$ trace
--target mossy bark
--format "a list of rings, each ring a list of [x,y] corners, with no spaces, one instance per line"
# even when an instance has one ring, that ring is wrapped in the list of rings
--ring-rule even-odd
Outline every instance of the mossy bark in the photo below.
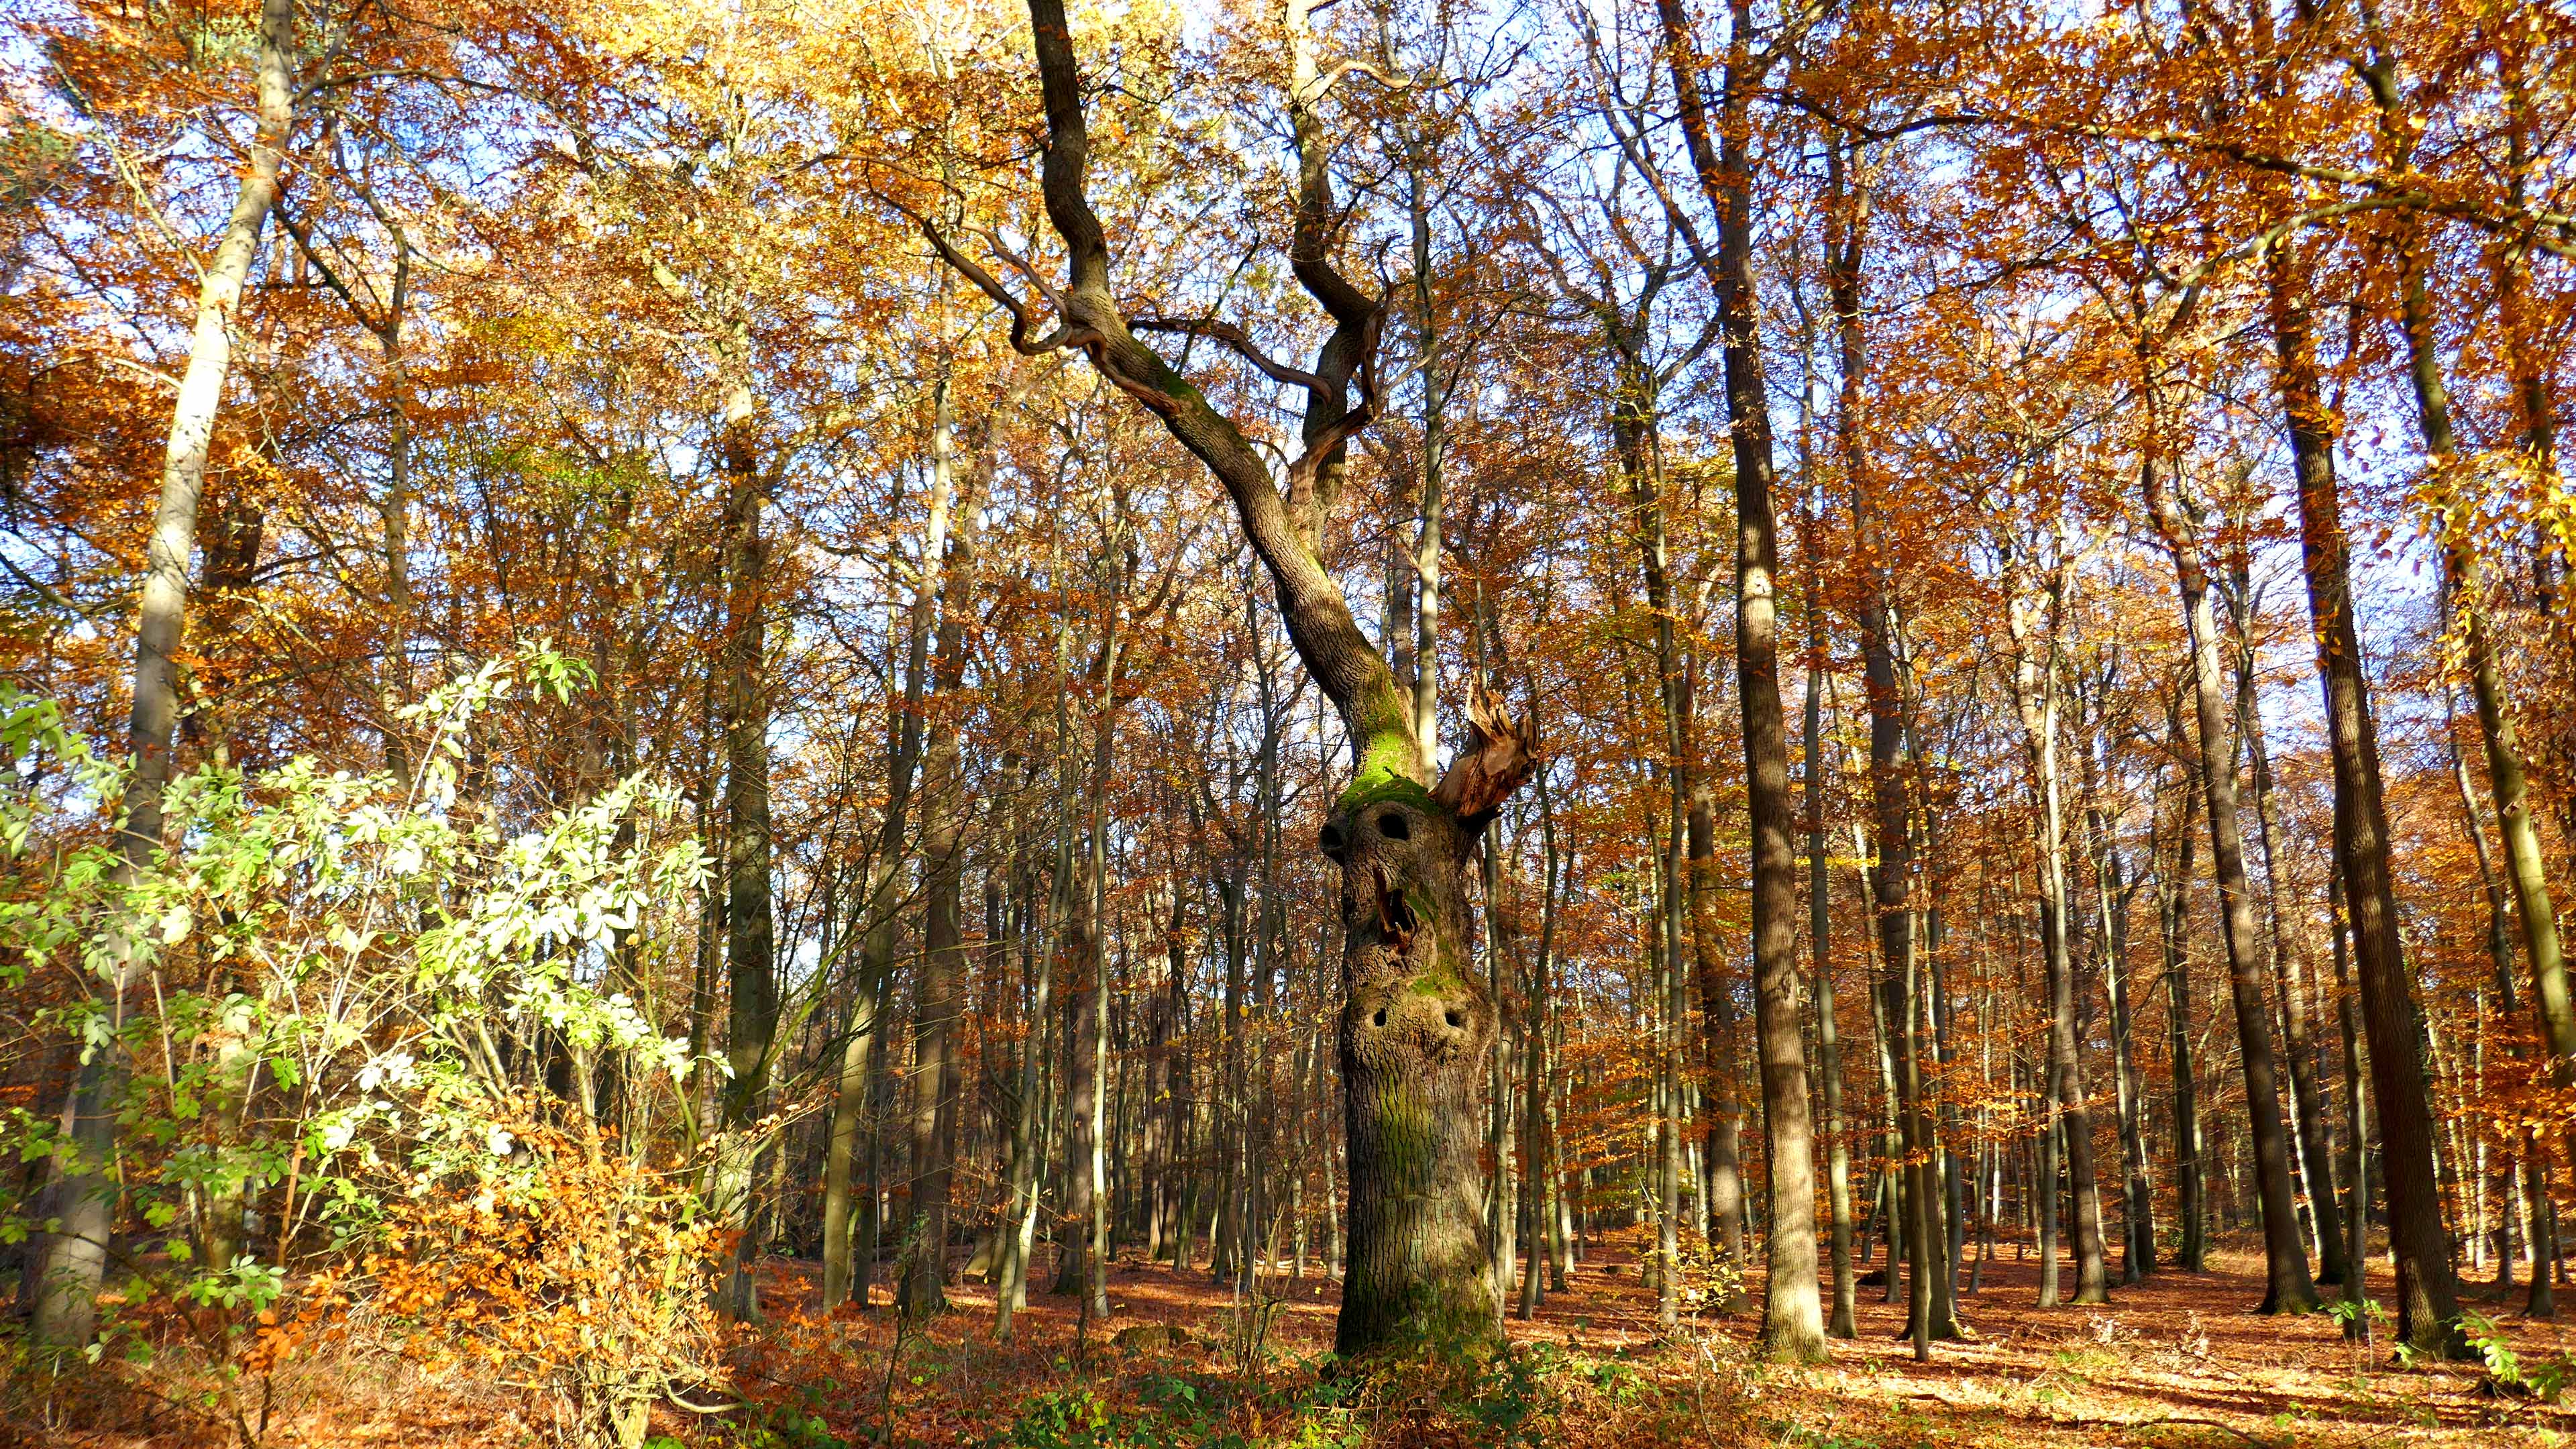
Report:
[[[1324,850],[1341,864],[1345,999],[1339,1037],[1351,1179],[1347,1267],[1335,1347],[1345,1355],[1387,1348],[1450,1346],[1499,1338],[1499,1311],[1488,1266],[1491,1246],[1481,1156],[1485,1074],[1496,1032],[1495,1004],[1469,963],[1465,867],[1473,836],[1456,815],[1391,762],[1410,752],[1410,741],[1375,741],[1323,833]]]

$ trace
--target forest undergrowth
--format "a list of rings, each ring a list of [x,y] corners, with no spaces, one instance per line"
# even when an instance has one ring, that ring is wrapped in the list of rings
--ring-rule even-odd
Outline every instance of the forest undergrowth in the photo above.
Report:
[[[1074,1298],[1036,1293],[1007,1344],[991,1342],[991,1288],[971,1281],[951,1289],[954,1312],[914,1325],[883,1309],[818,1314],[819,1264],[775,1259],[762,1279],[767,1322],[735,1331],[726,1348],[734,1398],[654,1412],[649,1449],[833,1449],[857,1445],[992,1446],[996,1449],[1374,1449],[1378,1446],[1779,1446],[1790,1449],[1955,1449],[1987,1445],[2151,1446],[2155,1449],[2357,1449],[2363,1445],[2558,1446],[2576,1442],[2576,1409],[2558,1400],[2558,1380],[2576,1354],[2576,1329],[2475,1298],[2482,1362],[2398,1362],[2383,1324],[2369,1348],[2348,1340],[2333,1315],[2256,1316],[2263,1268],[2258,1251],[2218,1251],[2206,1273],[2158,1272],[2101,1307],[2034,1308],[2038,1263],[2003,1246],[1962,1302],[1974,1341],[1938,1344],[1927,1364],[1912,1360],[1902,1306],[1864,1264],[1856,1339],[1838,1342],[1830,1366],[1766,1365],[1752,1349],[1758,1314],[1704,1314],[1665,1334],[1630,1233],[1599,1246],[1529,1321],[1511,1319],[1507,1354],[1437,1372],[1400,1370],[1361,1380],[1336,1372],[1330,1353],[1339,1284],[1281,1272],[1244,1299],[1200,1269],[1123,1259],[1110,1275],[1111,1316],[1087,1322]],[[355,1338],[280,1366],[265,1387],[272,1449],[351,1445],[518,1446],[543,1440],[506,1368],[433,1368]],[[104,1364],[51,1383],[20,1369],[8,1385],[0,1444],[175,1449],[230,1443],[231,1426],[207,1412],[184,1349],[145,1367]],[[2375,1259],[2374,1293],[2385,1294],[2385,1254]]]

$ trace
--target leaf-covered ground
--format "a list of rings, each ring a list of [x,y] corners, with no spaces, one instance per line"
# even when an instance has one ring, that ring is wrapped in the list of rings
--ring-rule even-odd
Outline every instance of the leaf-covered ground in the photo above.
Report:
[[[1763,1366],[1749,1354],[1752,1314],[1696,1317],[1672,1338],[1660,1335],[1631,1250],[1616,1243],[1596,1253],[1530,1322],[1512,1320],[1513,1357],[1447,1378],[1416,1370],[1357,1386],[1317,1373],[1331,1336],[1337,1288],[1316,1278],[1276,1278],[1265,1316],[1197,1273],[1127,1262],[1112,1275],[1112,1317],[1084,1324],[1070,1298],[1036,1296],[1010,1345],[990,1344],[991,1292],[971,1282],[953,1291],[957,1311],[900,1339],[885,1312],[817,1318],[810,1266],[779,1264],[764,1284],[770,1324],[735,1344],[736,1385],[755,1401],[747,1412],[655,1415],[657,1437],[721,1449],[827,1449],[836,1444],[1067,1446],[1686,1445],[1861,1449],[1995,1445],[2206,1446],[2555,1446],[2576,1443],[2576,1415],[2494,1381],[2481,1362],[2398,1369],[2385,1347],[2359,1352],[2326,1317],[2257,1317],[2259,1263],[2223,1253],[2207,1274],[2161,1273],[2097,1308],[2033,1308],[2038,1267],[2006,1250],[1964,1304],[1976,1341],[1939,1345],[1926,1365],[1899,1338],[1903,1312],[1874,1284],[1861,1290],[1859,1339],[1838,1343],[1832,1364],[1802,1371]],[[369,1354],[357,1340],[278,1373],[268,1445],[533,1444],[546,1416],[523,1390],[486,1380],[430,1376]],[[20,1382],[13,1442],[113,1446],[220,1444],[232,1435],[190,1403],[191,1385],[176,1358],[107,1387],[64,1383],[39,1400]],[[2576,1329],[2521,1319],[2508,1304],[2473,1296],[2473,1311],[2495,1316],[2526,1377],[2542,1378],[2576,1349]],[[1247,1327],[1267,1315],[1266,1353],[1246,1353]]]

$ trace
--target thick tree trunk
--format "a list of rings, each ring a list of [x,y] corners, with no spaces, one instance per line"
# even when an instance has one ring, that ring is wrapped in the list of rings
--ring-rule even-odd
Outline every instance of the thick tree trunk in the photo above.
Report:
[[[138,607],[129,738],[132,768],[125,788],[119,837],[120,879],[129,881],[150,867],[162,844],[164,795],[179,712],[178,677],[201,490],[229,371],[231,328],[268,217],[277,199],[283,152],[293,126],[296,47],[293,0],[262,0],[256,55],[256,124],[248,162],[214,257],[201,274],[190,352],[172,416]],[[32,1241],[27,1258],[33,1286],[31,1336],[39,1343],[76,1348],[95,1335],[95,1303],[114,1226],[117,1187],[107,1167],[116,1152],[119,1073],[115,1051],[92,1051],[77,1073],[64,1116],[75,1155],[62,1158],[39,1217],[57,1218],[56,1231]],[[121,1025],[132,971],[120,964],[107,1003],[112,1024]]]
[[[1497,1319],[1482,1189],[1481,1101],[1495,1023],[1493,1001],[1468,956],[1463,864],[1474,839],[1452,812],[1410,779],[1346,791],[1325,829],[1325,849],[1342,865],[1341,907],[1346,938],[1341,1041],[1351,1183],[1347,1265],[1336,1347],[1344,1355],[1411,1343],[1439,1347],[1491,1338]]]
[[[1410,701],[1316,554],[1349,434],[1366,423],[1375,396],[1351,409],[1348,388],[1372,349],[1382,305],[1353,286],[1328,261],[1330,235],[1341,213],[1331,197],[1328,141],[1317,109],[1326,90],[1305,0],[1289,4],[1289,117],[1298,152],[1299,193],[1289,261],[1300,283],[1335,320],[1307,387],[1303,456],[1290,466],[1284,497],[1265,455],[1130,329],[1112,292],[1108,236],[1085,193],[1089,138],[1070,27],[1061,0],[1029,0],[1048,136],[1040,178],[1047,213],[1066,249],[1067,282],[1053,294],[1069,328],[1044,342],[1029,338],[1027,307],[933,230],[930,237],[946,261],[1011,310],[1014,344],[1028,351],[1079,343],[1099,372],[1150,409],[1227,491],[1246,539],[1270,576],[1291,644],[1341,716],[1357,757],[1356,777],[1337,802],[1324,843],[1343,867],[1344,985],[1341,1049],[1350,1167],[1348,1266],[1336,1347],[1347,1356],[1416,1342],[1492,1342],[1500,1328],[1485,1240],[1479,1111],[1494,1027],[1491,997],[1466,957],[1465,855],[1478,830],[1535,765],[1535,732],[1512,728],[1490,700],[1474,702],[1469,746],[1433,788]]]
[[[2335,784],[2335,849],[2343,875],[2379,1115],[2397,1279],[2398,1332],[2422,1348],[2459,1347],[2456,1290],[2433,1162],[2431,1114],[2418,1011],[2402,954],[2377,745],[2353,611],[2348,543],[2332,463],[2332,420],[2318,389],[2305,281],[2291,246],[2285,243],[2266,254],[2270,309],[2279,361],[2277,383],[2291,435],[2304,566],[2311,604]]]

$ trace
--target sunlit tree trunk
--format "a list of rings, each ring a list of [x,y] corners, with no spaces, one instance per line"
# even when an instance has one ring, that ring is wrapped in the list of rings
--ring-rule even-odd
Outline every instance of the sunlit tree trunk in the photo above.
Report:
[[[2270,248],[2265,262],[2271,320],[2279,361],[2276,380],[2292,443],[2304,570],[2309,591],[2335,785],[2335,850],[2343,878],[2378,1107],[2397,1281],[2398,1332],[2423,1349],[2458,1344],[2456,1288],[2433,1162],[2431,1109],[2417,1005],[2403,958],[2376,735],[2353,611],[2349,550],[2332,463],[2333,420],[2319,392],[2306,281],[2290,243]]]
[[[2152,517],[2174,565],[2189,637],[2191,690],[2196,716],[2201,797],[2207,802],[2213,865],[2248,1098],[2248,1114],[2264,1230],[2267,1283],[2260,1311],[2296,1313],[2313,1309],[2317,1301],[2297,1223],[2288,1136],[2281,1113],[2278,1077],[2250,886],[2245,872],[2235,762],[2236,753],[2220,659],[2210,579],[2194,523],[2186,516],[2164,469],[2152,456],[2141,463],[2141,484]]]
[[[2077,1282],[2071,1302],[2078,1305],[2108,1302],[2108,1279],[2096,1182],[2090,1110],[2082,1082],[2075,1003],[2058,742],[2058,660],[2063,562],[2049,579],[2045,599],[2047,642],[2036,640],[2033,613],[2042,605],[2016,591],[2004,601],[2015,646],[2014,694],[2023,725],[2037,807],[2039,905],[2042,947],[2050,1001],[2049,1075],[2074,1217]],[[2054,1197],[2056,1186],[2053,1180],[2041,1186]]]
[[[1716,125],[1702,92],[1695,47],[1680,0],[1657,0],[1667,58],[1696,179],[1717,220],[1717,252],[1710,277],[1723,325],[1722,358],[1735,468],[1738,692],[1745,754],[1751,848],[1753,966],[1769,1186],[1762,1348],[1775,1361],[1821,1361],[1829,1356],[1819,1295],[1814,1203],[1813,1138],[1798,997],[1797,867],[1777,641],[1778,540],[1773,496],[1774,462],[1752,263],[1754,229],[1751,106],[1769,64],[1752,56],[1750,0],[1731,0],[1728,42]]]
[[[1306,380],[1305,453],[1288,468],[1284,495],[1271,463],[1203,394],[1140,341],[1111,289],[1109,238],[1086,193],[1089,134],[1071,33],[1061,0],[1029,0],[1047,132],[1041,179],[1045,209],[1066,251],[1067,281],[1051,295],[1067,326],[1048,338],[1031,338],[1028,307],[933,228],[928,234],[943,258],[1012,314],[1014,344],[1029,352],[1076,344],[1107,379],[1148,408],[1227,492],[1245,539],[1270,577],[1291,644],[1341,716],[1355,753],[1355,778],[1334,804],[1321,844],[1341,868],[1344,977],[1341,1048],[1350,1184],[1346,1273],[1336,1346],[1346,1357],[1412,1343],[1486,1343],[1501,1332],[1485,1228],[1481,1121],[1495,1005],[1467,955],[1466,856],[1482,825],[1535,766],[1535,731],[1506,721],[1496,700],[1470,700],[1470,739],[1435,785],[1419,746],[1413,707],[1316,553],[1349,435],[1367,421],[1374,394],[1352,408],[1349,387],[1372,349],[1383,306],[1343,278],[1327,255],[1337,219],[1321,105],[1327,89],[1304,0],[1288,6],[1288,110],[1299,175],[1290,269],[1335,324]]]
[[[721,1139],[712,1182],[711,1211],[738,1235],[718,1304],[727,1316],[744,1321],[757,1316],[753,1182],[779,1008],[773,954],[768,734],[770,707],[766,662],[768,551],[762,525],[764,479],[759,472],[757,410],[748,384],[737,382],[727,400],[720,450],[727,490],[723,521],[727,600],[721,662],[727,772],[725,861],[728,1002],[726,1053],[731,1076],[721,1093]]]
[[[1808,611],[1808,664],[1804,718],[1806,837],[1808,859],[1811,963],[1817,1030],[1817,1065],[1827,1147],[1833,1298],[1827,1329],[1834,1338],[1856,1337],[1856,1304],[1849,1152],[1845,1134],[1842,1072],[1830,947],[1831,883],[1824,842],[1824,797],[1822,751],[1823,609],[1820,584],[1811,583]]]
[[[229,372],[233,321],[268,217],[277,200],[283,155],[295,118],[295,10],[293,0],[262,0],[256,51],[256,124],[245,169],[214,256],[201,273],[188,361],[173,410],[138,604],[129,739],[131,759],[118,842],[120,879],[130,880],[149,868],[162,843],[163,799],[179,712],[178,668],[186,626],[190,566],[203,481]],[[76,1076],[65,1118],[74,1155],[64,1158],[46,1197],[57,1230],[37,1240],[27,1258],[35,1285],[30,1327],[36,1342],[64,1346],[84,1345],[95,1333],[95,1298],[104,1273],[118,1192],[108,1168],[117,1151],[118,1059],[114,1050],[91,1051]],[[112,1024],[120,1024],[134,972],[120,964],[106,1005]]]
[[[915,1053],[911,1111],[913,1249],[897,1291],[898,1307],[915,1318],[944,1311],[957,1096],[961,1066],[957,1039],[965,952],[961,920],[963,780],[955,710],[938,706],[924,722],[922,851],[925,894],[923,953],[914,1021]],[[935,382],[932,460],[935,492],[951,494],[951,536],[941,558],[924,557],[922,567],[938,570],[933,602],[938,615],[931,684],[933,700],[952,700],[963,684],[976,561],[975,529],[990,453],[980,448],[962,493],[955,482],[955,419],[949,378]]]
[[[2235,721],[2245,745],[2259,842],[2264,856],[2268,889],[2268,933],[2273,946],[2272,969],[2284,1024],[2284,1042],[2298,1128],[2295,1135],[2320,1243],[2320,1267],[2316,1282],[2339,1285],[2347,1269],[2341,1236],[2334,1226],[2334,1204],[2340,1200],[2326,1125],[2327,1109],[2315,1066],[2317,1057],[2306,984],[2308,973],[2303,934],[2297,923],[2297,892],[2289,877],[2286,847],[2274,798],[2272,770],[2254,682],[2249,593],[2241,577],[2233,593],[2239,612]]]

